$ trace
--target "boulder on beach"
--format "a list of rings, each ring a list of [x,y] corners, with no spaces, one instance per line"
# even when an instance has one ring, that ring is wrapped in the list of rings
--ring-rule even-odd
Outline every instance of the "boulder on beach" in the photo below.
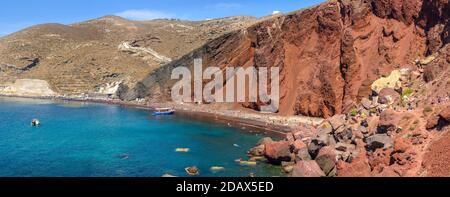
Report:
[[[448,106],[445,108],[437,115],[432,116],[427,120],[426,129],[430,130],[436,128],[440,129],[450,124],[450,106]]]
[[[266,145],[262,144],[260,145],[259,145],[249,150],[248,154],[252,156],[264,156],[265,152],[265,146]]]
[[[314,160],[309,160],[311,161],[301,161],[297,162],[294,166],[292,170],[291,176],[294,177],[323,177],[327,176],[325,174],[320,167]]]
[[[265,145],[265,155],[269,162],[275,164],[279,164],[283,161],[290,162],[292,159],[291,147],[289,142],[287,141],[280,141],[278,142],[272,141],[270,142],[266,142]]]
[[[398,126],[397,127],[399,120],[399,116],[397,112],[391,109],[385,109],[380,115],[377,132],[379,133],[383,133],[394,132],[397,130]]]
[[[398,92],[391,88],[384,88],[380,91],[378,99],[378,103],[383,104],[390,104],[394,103],[400,99],[400,94]]]
[[[333,130],[337,130],[337,129],[345,124],[346,120],[346,116],[342,114],[337,114],[339,115],[336,115],[328,119],[328,121],[330,124]]]
[[[442,119],[448,122],[450,122],[450,105],[448,106],[441,111],[439,115]]]
[[[330,146],[326,146],[321,149],[315,160],[325,174],[325,175],[330,176],[335,176],[336,171],[335,170],[336,164],[338,160],[337,161],[337,156],[335,148]]]
[[[366,138],[367,149],[371,150],[381,149],[379,148],[387,149],[393,147],[393,143],[394,143],[392,138],[386,134],[377,134]]]
[[[432,117],[428,118],[426,125],[426,129],[430,130],[435,128],[439,125],[440,117],[441,116],[430,116]]]

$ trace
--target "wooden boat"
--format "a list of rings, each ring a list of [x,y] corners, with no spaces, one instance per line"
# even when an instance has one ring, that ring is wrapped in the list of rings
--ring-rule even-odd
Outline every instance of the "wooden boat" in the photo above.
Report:
[[[151,115],[156,116],[172,115],[175,113],[175,110],[172,108],[158,108],[154,110],[156,111]]]

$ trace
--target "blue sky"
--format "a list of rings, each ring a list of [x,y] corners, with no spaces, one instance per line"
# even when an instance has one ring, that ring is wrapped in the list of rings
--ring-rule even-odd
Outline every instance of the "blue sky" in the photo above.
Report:
[[[177,18],[189,20],[200,20],[238,15],[264,16],[269,15],[274,11],[288,12],[323,2],[325,0],[38,0],[34,1],[26,0],[4,0],[0,9],[0,36],[2,36],[36,24],[49,23],[56,23],[69,24],[96,18],[107,15],[117,15],[134,20],[147,20],[159,18]]]

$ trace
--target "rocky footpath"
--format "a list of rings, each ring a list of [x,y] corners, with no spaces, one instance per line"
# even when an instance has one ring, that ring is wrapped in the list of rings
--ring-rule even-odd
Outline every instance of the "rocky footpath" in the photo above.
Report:
[[[274,141],[269,138],[262,139],[255,148],[251,149],[248,153],[250,157],[265,157],[269,163],[282,166],[283,170],[291,176],[296,177],[337,177],[360,177],[377,176],[388,177],[411,176],[449,176],[448,170],[450,154],[449,134],[450,114],[449,89],[448,71],[450,63],[448,50],[444,49],[440,52],[400,69],[392,71],[390,75],[379,78],[371,85],[372,93],[369,97],[364,98],[347,113],[334,115],[315,127],[304,128],[294,132],[287,133],[285,139],[280,141]],[[437,63],[443,69],[437,74],[433,80],[429,80],[429,67],[435,67]],[[443,79],[447,85],[441,86],[439,92],[429,92],[430,85],[435,86],[439,84]],[[434,96],[438,102],[425,102]],[[448,95],[442,97],[443,93]]]

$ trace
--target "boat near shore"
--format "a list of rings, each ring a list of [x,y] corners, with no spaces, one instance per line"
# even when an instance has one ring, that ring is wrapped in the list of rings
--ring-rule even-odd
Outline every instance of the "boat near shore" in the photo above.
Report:
[[[175,109],[171,108],[157,108],[154,110],[156,111],[151,114],[154,116],[158,116],[173,115],[175,114]]]

